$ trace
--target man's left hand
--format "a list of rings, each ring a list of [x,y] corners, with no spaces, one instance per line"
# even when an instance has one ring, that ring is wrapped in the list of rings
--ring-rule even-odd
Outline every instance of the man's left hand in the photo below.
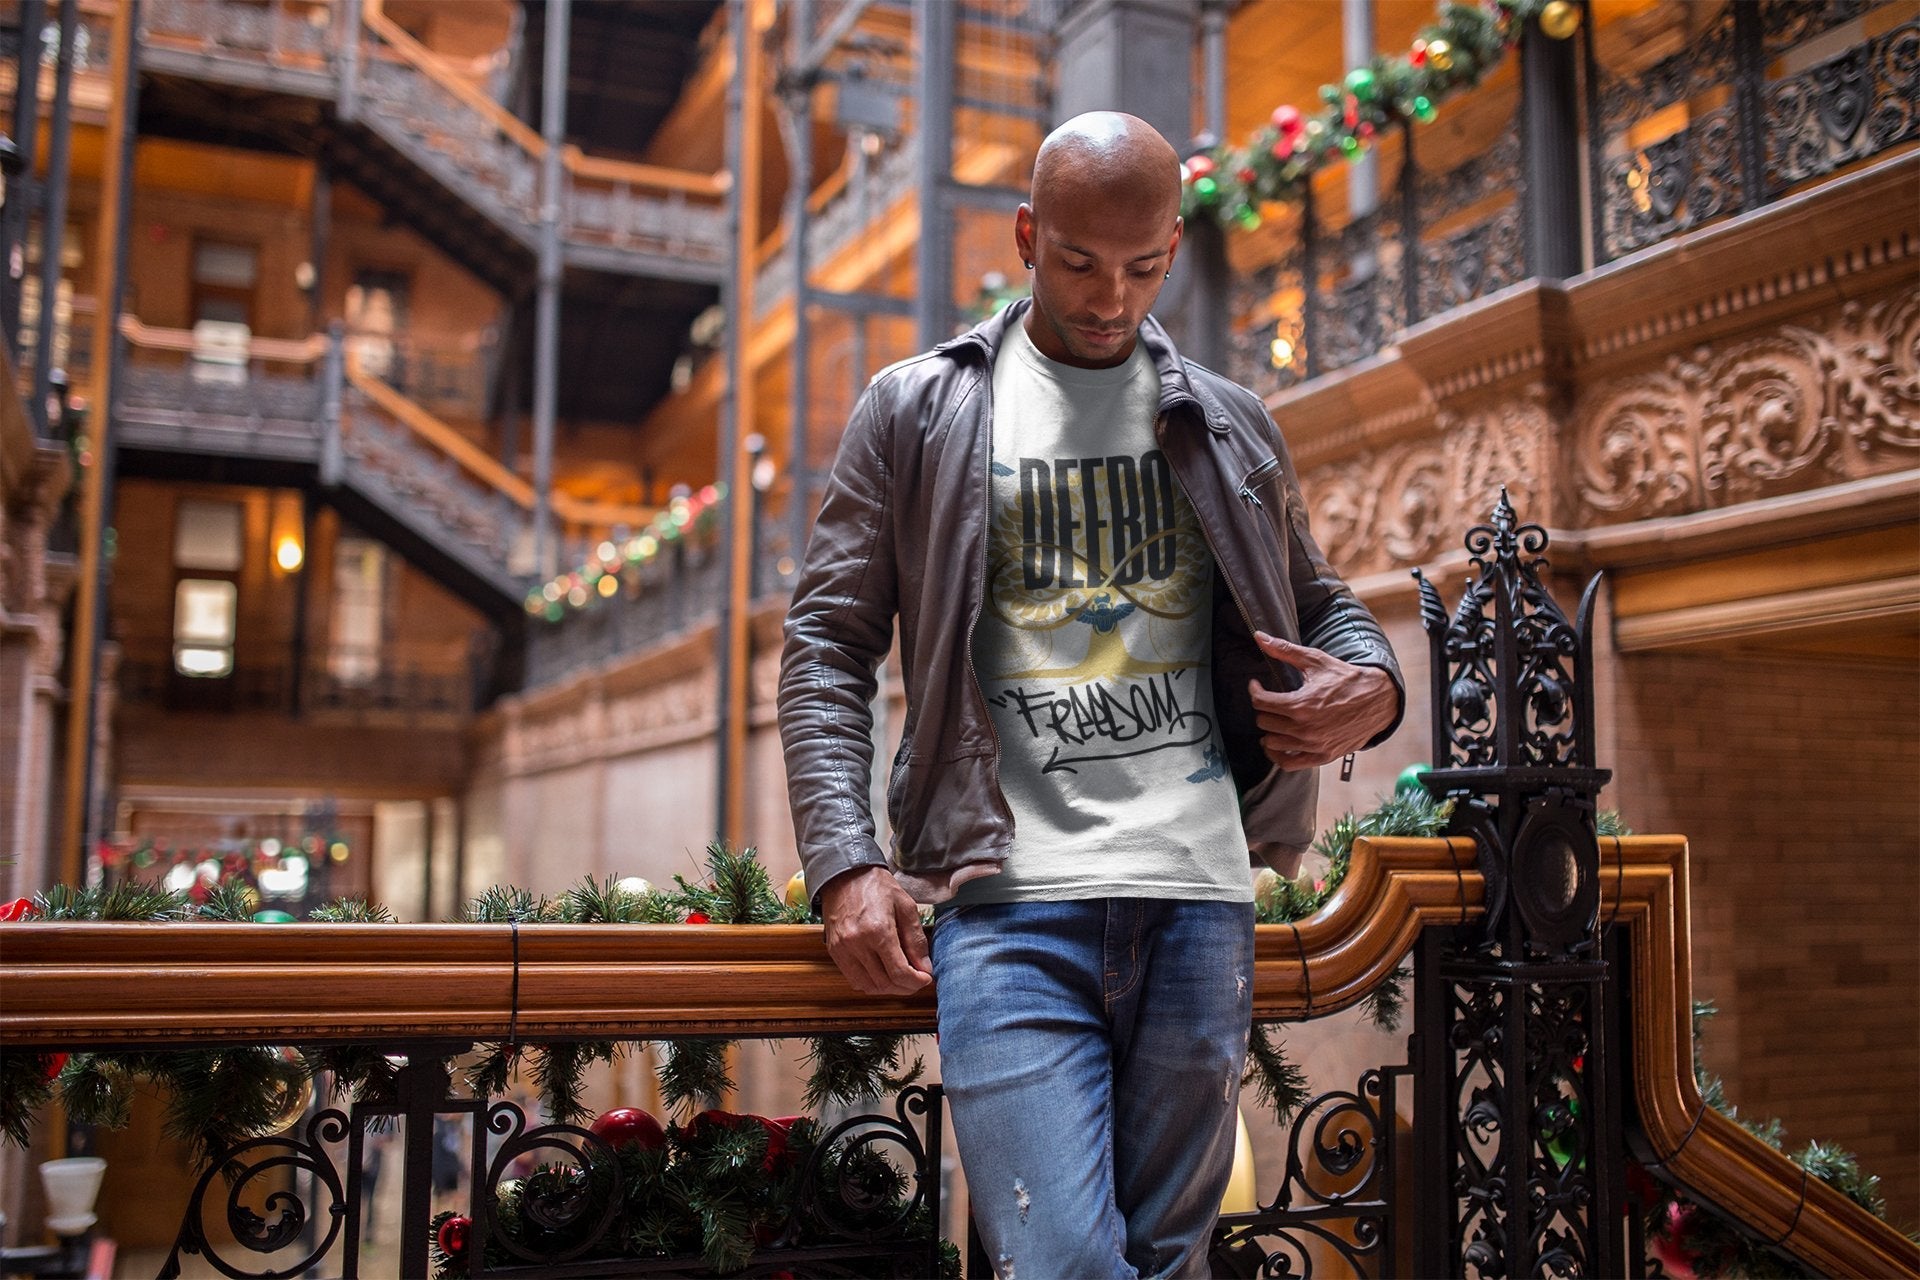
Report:
[[[1299,689],[1275,693],[1256,680],[1248,682],[1264,753],[1274,765],[1291,770],[1311,768],[1337,760],[1367,744],[1391,723],[1398,709],[1399,693],[1391,677],[1382,668],[1350,664],[1323,652],[1256,631],[1255,639],[1267,656],[1296,669],[1303,679]]]

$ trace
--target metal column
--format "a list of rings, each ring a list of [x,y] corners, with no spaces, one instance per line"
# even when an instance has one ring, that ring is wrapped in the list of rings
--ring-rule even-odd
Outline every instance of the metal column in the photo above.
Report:
[[[16,356],[21,296],[24,281],[25,245],[36,186],[34,177],[38,138],[38,90],[42,36],[45,19],[45,0],[22,0],[19,7],[20,41],[12,131],[20,167],[0,216],[4,223],[3,248],[7,258],[0,265],[0,325],[9,352]]]
[[[916,253],[915,328],[917,345],[925,350],[950,336],[953,319],[953,279],[950,187],[952,180],[952,115],[957,5],[934,3],[917,6],[914,20],[920,36],[915,90],[919,116],[918,186],[921,224]]]
[[[1576,47],[1574,41],[1551,38],[1541,30],[1537,19],[1527,20],[1521,42],[1522,106],[1522,139],[1525,157],[1527,238],[1530,275],[1563,280],[1582,270],[1579,128],[1577,97]]]
[[[791,81],[783,86],[788,108],[790,162],[786,217],[792,268],[792,295],[796,315],[791,349],[788,458],[790,553],[797,564],[811,524],[809,411],[811,400],[810,371],[810,325],[808,321],[809,239],[808,201],[812,182],[813,92],[819,73],[805,62],[807,40],[812,30],[812,0],[793,0],[788,12]]]
[[[536,573],[549,576],[557,570],[558,550],[550,524],[550,496],[558,387],[559,313],[562,267],[560,233],[571,0],[547,0],[546,13],[542,124],[543,153],[537,283],[533,417],[534,560]]]
[[[54,321],[62,270],[71,149],[71,91],[73,75],[73,47],[77,33],[79,0],[60,0],[59,37],[47,177],[42,199],[40,297],[33,367],[32,417],[42,436],[49,434]]]

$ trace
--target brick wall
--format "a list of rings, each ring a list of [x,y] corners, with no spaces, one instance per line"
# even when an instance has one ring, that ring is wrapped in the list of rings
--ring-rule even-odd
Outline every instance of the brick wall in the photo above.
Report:
[[[1920,697],[1911,666],[1815,657],[1661,653],[1618,657],[1612,671],[1615,743],[1607,753],[1616,778],[1609,797],[1638,832],[1683,832],[1691,843],[1695,993],[1721,1006],[1705,1035],[1703,1056],[1744,1116],[1783,1120],[1790,1150],[1814,1138],[1847,1146],[1882,1180],[1894,1222],[1907,1229],[1920,1222],[1920,786]]]

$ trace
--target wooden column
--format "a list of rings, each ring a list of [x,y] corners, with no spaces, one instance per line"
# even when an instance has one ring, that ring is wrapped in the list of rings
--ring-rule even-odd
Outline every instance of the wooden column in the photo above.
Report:
[[[94,688],[105,601],[102,555],[108,501],[107,474],[111,458],[110,409],[117,320],[124,288],[123,234],[135,130],[133,42],[137,0],[120,0],[115,9],[111,38],[110,81],[116,88],[108,120],[98,234],[95,249],[96,277],[87,427],[93,461],[86,470],[82,497],[81,560],[69,665],[69,722],[67,730],[63,834],[60,851],[59,880],[74,885],[82,880],[94,734]]]
[[[747,742],[751,531],[750,479],[741,442],[752,431],[755,418],[754,371],[746,338],[753,318],[753,275],[759,236],[760,169],[762,161],[761,88],[764,77],[762,35],[772,22],[771,0],[731,0],[735,70],[729,93],[737,246],[728,306],[729,408],[721,415],[718,466],[727,486],[723,550],[728,566],[719,641],[717,766],[716,773],[717,836],[738,846],[745,841],[745,755]]]

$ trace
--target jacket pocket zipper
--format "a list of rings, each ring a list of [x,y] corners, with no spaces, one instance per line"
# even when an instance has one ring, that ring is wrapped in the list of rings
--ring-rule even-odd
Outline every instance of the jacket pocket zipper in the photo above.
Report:
[[[1267,482],[1280,468],[1280,460],[1276,457],[1271,457],[1260,464],[1247,474],[1237,494],[1250,508],[1262,508],[1264,504],[1255,490]]]

